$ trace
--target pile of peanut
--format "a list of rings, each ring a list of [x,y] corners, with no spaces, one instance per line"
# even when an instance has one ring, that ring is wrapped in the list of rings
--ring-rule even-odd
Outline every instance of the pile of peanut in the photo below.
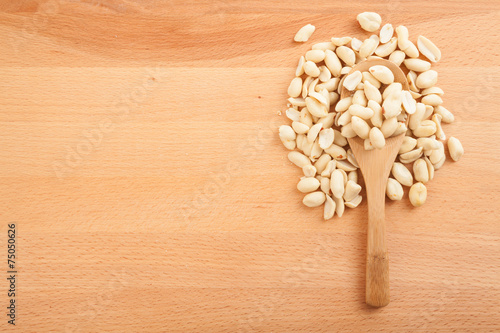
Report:
[[[384,148],[386,138],[400,134],[406,133],[387,183],[386,194],[390,200],[401,200],[404,193],[403,186],[409,187],[409,199],[413,206],[418,207],[425,203],[427,195],[426,183],[433,179],[435,170],[441,168],[446,159],[444,144],[446,137],[441,123],[452,123],[454,115],[443,106],[443,90],[437,86],[438,73],[431,69],[431,65],[441,59],[441,51],[425,36],[418,36],[416,46],[409,38],[408,28],[399,25],[395,30],[389,23],[380,28],[382,21],[377,13],[366,12],[358,15],[357,20],[363,29],[370,32],[381,30],[363,41],[349,37],[333,38],[329,41],[315,44],[299,60],[295,75],[288,88],[288,108],[285,114],[293,123],[279,127],[279,137],[286,148],[290,150],[288,157],[291,162],[301,168],[304,174],[297,185],[297,189],[304,194],[303,203],[310,208],[324,205],[324,219],[328,220],[336,214],[341,218],[346,207],[355,208],[362,202],[361,187],[358,183],[358,165],[346,139],[357,136],[364,139],[365,150]],[[406,73],[409,90],[403,90],[401,83],[395,82],[392,72],[386,66],[373,66],[366,72],[350,71],[357,63],[371,59],[386,59],[397,65]],[[452,160],[458,161],[465,152],[458,138],[450,137],[446,142]],[[296,42],[306,42],[316,28],[309,24],[300,29],[294,38]],[[353,92],[352,96],[343,99],[339,98],[343,87]]]

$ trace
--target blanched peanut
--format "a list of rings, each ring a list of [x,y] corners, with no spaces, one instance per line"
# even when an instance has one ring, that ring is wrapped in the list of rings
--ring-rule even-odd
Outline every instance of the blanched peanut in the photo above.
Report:
[[[429,170],[428,170],[426,162],[422,159],[418,159],[414,162],[413,167],[413,171],[416,182],[417,181],[424,183],[424,184],[429,181]]]
[[[421,95],[435,94],[440,96],[444,95],[444,91],[440,88],[436,86],[432,86],[434,87],[427,88],[421,91]]]
[[[381,106],[373,100],[369,100],[368,103],[367,107],[373,110],[374,114],[371,119],[370,119],[373,126],[380,128],[383,124],[384,118],[382,111],[383,111]]]
[[[368,81],[367,80],[364,84],[364,93],[366,97],[368,100],[372,100],[379,104],[383,103],[382,102],[382,96],[378,88]]]
[[[403,188],[400,183],[396,180],[392,178],[388,178],[387,184],[386,187],[386,194],[389,199],[394,200],[401,200],[403,196],[404,192]]]
[[[307,108],[311,115],[315,116],[316,117],[323,117],[328,115],[328,111],[329,107],[326,106],[319,101],[315,98],[310,97],[306,97],[305,101],[306,103]]]
[[[329,50],[335,50],[336,46],[331,42],[319,42],[321,43],[317,43],[312,46],[312,50],[322,50],[324,51],[328,49]]]
[[[330,162],[332,158],[331,157],[329,154],[322,154],[315,163],[314,166],[316,168],[316,172],[319,174],[321,174],[325,168],[328,163],[329,162]]]
[[[441,58],[441,52],[437,46],[424,36],[419,36],[417,42],[418,48],[422,54],[430,60],[430,61],[435,62],[439,61]]]
[[[362,76],[361,72],[360,71],[356,71],[352,73],[345,77],[343,84],[343,86],[347,89],[351,91],[355,90],[357,85],[361,82]]]
[[[351,66],[351,67],[355,64],[356,58],[356,56],[353,50],[345,46],[340,46],[336,49],[336,53],[338,57],[339,58],[347,64],[347,66]]]
[[[298,134],[304,134],[308,132],[309,128],[308,126],[299,121],[296,121],[292,122],[292,127],[294,131]]]
[[[311,50],[306,52],[305,57],[306,61],[311,61],[315,63],[318,63],[324,60],[325,58],[325,52],[322,50]]]
[[[330,185],[333,196],[337,198],[342,198],[345,188],[344,183],[344,179],[343,175],[339,169],[334,169],[331,175]]]
[[[398,122],[396,118],[394,117],[392,118],[391,118],[384,120],[382,125],[380,129],[382,133],[383,133],[385,138],[392,136],[397,129],[398,127]]]
[[[299,167],[302,168],[307,165],[311,163],[308,157],[301,153],[296,151],[293,151],[288,154],[288,159],[293,163]]]
[[[345,149],[335,144],[333,144],[331,145],[326,150],[325,148],[325,153],[330,154],[332,158],[336,159],[337,160],[342,160],[347,158],[347,153]]]
[[[408,30],[405,26],[399,25],[395,30],[397,35],[398,41],[398,46],[400,50],[404,51],[409,45],[409,34]]]
[[[356,38],[352,38],[351,43],[351,48],[356,51],[360,51],[359,50],[363,42],[360,40]]]
[[[410,172],[402,163],[396,162],[395,162],[392,168],[392,173],[396,180],[403,185],[407,186],[411,186],[413,183],[413,178]]]
[[[308,194],[303,198],[303,202],[305,206],[312,207],[317,207],[324,203],[326,199],[326,196],[324,192],[320,191],[316,191]]]
[[[422,154],[423,148],[421,147],[400,155],[399,157],[401,162],[405,164],[411,163],[413,162],[422,156]]]
[[[364,139],[368,138],[370,130],[370,128],[366,121],[359,117],[355,116],[354,115],[351,119],[352,128],[357,135],[361,138]]]
[[[294,130],[289,126],[285,125],[281,125],[279,129],[279,135],[280,139],[285,147],[290,150],[291,150],[295,149],[296,143],[296,134]]]
[[[299,97],[301,93],[302,89],[302,79],[299,77],[295,77],[291,82],[288,88],[288,95],[291,97]]]
[[[358,13],[357,19],[361,27],[365,30],[369,32],[373,32],[379,29],[382,21],[380,15],[374,12],[364,12],[359,14]]]
[[[352,97],[352,100],[353,104],[361,105],[366,107],[368,101],[364,93],[364,90],[357,90]]]
[[[340,76],[340,72],[342,67],[342,65],[336,53],[331,50],[325,50],[325,61],[324,59],[325,64],[330,71],[331,71],[332,75],[336,77]]]
[[[336,38],[338,37],[333,37],[332,39],[331,37],[332,44],[334,44],[336,46],[342,46],[347,44],[353,39],[350,37],[342,37]]]
[[[393,37],[394,29],[392,25],[393,24],[388,23],[384,25],[380,30],[379,37],[380,35],[380,43],[386,43],[390,41]]]
[[[320,188],[324,193],[328,195],[330,192],[330,178],[321,176],[320,184]]]
[[[348,180],[345,187],[345,191],[343,195],[344,200],[346,201],[350,201],[354,199],[360,192],[362,188],[361,187],[361,186],[351,180]]]
[[[352,103],[352,97],[347,97],[342,99],[340,99],[335,108],[335,111],[340,112],[346,111]]]
[[[374,115],[374,111],[370,108],[366,107],[361,106],[363,105],[354,104],[349,107],[348,112],[353,116],[357,116],[365,120],[369,119]]]
[[[375,50],[375,53],[377,56],[384,57],[391,55],[396,49],[397,47],[397,38],[393,36],[387,43],[379,45]]]
[[[387,119],[398,116],[400,113],[402,109],[401,108],[402,103],[401,100],[401,92],[397,91],[395,91],[389,95],[385,98],[383,103],[382,105],[384,112],[384,117]]]
[[[418,207],[424,204],[426,200],[427,196],[427,190],[425,186],[425,185],[420,182],[417,182],[411,186],[409,193],[409,197],[410,201],[413,206]]]
[[[431,120],[423,120],[417,128],[413,130],[413,134],[417,137],[428,137],[434,134],[435,133],[437,128],[435,123]]]
[[[434,114],[432,117],[432,122],[433,120],[436,124],[436,132],[435,134],[437,139],[441,140],[445,140],[446,138],[446,136],[442,128],[441,123],[442,116],[438,114]]]
[[[335,203],[335,214],[336,212],[337,216],[342,217],[343,214],[345,209],[345,206],[343,198],[337,198],[333,196],[332,198]]]
[[[352,138],[356,136],[357,135],[355,131],[353,130],[352,125],[350,122],[348,125],[342,126],[341,133],[343,137],[348,138]]]
[[[355,208],[360,204],[362,200],[362,196],[358,195],[356,197],[349,201],[345,201],[345,206],[349,208]]]
[[[390,95],[394,93],[401,93],[402,91],[402,87],[401,83],[397,82],[394,82],[392,83],[386,87],[382,95],[383,99],[385,99]]]
[[[327,220],[331,219],[334,215],[336,209],[336,205],[332,198],[331,197],[327,195],[326,198],[324,210],[324,219]]]
[[[304,70],[305,74],[306,74],[313,77],[318,77],[320,73],[320,71],[319,69],[315,63],[311,61],[306,61],[304,65]]]
[[[406,56],[406,55],[403,51],[397,50],[393,52],[390,55],[388,60],[400,66],[401,64],[404,60]]]
[[[370,73],[366,71],[361,73],[363,77],[362,82],[366,84],[367,80],[368,81],[374,86],[378,89],[382,88],[381,87],[381,83]]]
[[[364,140],[364,149],[367,151],[375,149],[375,148],[372,144],[370,139],[369,138]]]
[[[326,149],[332,145],[334,141],[334,136],[335,132],[332,128],[328,128],[320,131],[318,140],[319,144],[322,149]]]
[[[345,183],[347,180],[347,172],[355,171],[357,168],[349,162],[345,160],[337,160],[336,163],[336,168],[343,172]]]
[[[449,111],[447,109],[440,105],[439,105],[434,108],[434,112],[442,116],[442,121],[446,123],[452,123],[454,120],[454,115]]]
[[[345,126],[350,123],[351,123],[352,114],[349,112],[345,112],[341,114],[337,121],[338,125],[341,126]]]
[[[297,185],[297,188],[300,192],[307,193],[314,191],[318,189],[320,185],[320,181],[313,177],[306,177],[302,179],[301,179]]]
[[[369,72],[379,81],[384,84],[390,84],[395,81],[394,80],[394,75],[390,69],[385,66],[379,65],[374,65],[376,66],[372,66],[369,68]]]
[[[406,54],[407,56],[412,58],[416,58],[419,56],[419,52],[417,48],[413,42],[409,41],[408,40],[407,48],[403,50]]]
[[[419,127],[421,123],[424,118],[424,115],[426,111],[426,106],[422,103],[417,103],[415,113],[410,116],[409,123],[409,128],[413,131],[418,127]]]
[[[370,38],[367,38],[362,44],[360,48],[358,53],[361,58],[365,58],[373,54],[375,51],[378,45],[378,41]]]
[[[442,98],[438,95],[434,94],[430,94],[422,97],[421,102],[424,104],[432,106],[437,106],[442,104],[443,102]]]
[[[316,175],[317,171],[315,167],[311,165],[307,165],[302,168],[305,177],[314,177]]]
[[[455,161],[458,161],[463,156],[464,152],[463,146],[462,145],[460,141],[456,138],[452,136],[448,140],[448,147],[451,158]]]
[[[438,74],[436,71],[432,70],[427,70],[418,75],[416,80],[415,83],[418,88],[421,89],[429,88],[433,86],[437,83],[438,78]]]
[[[417,139],[415,139],[409,136],[405,136],[403,139],[402,145],[401,145],[398,153],[401,154],[408,152],[414,149],[417,145]]]
[[[305,42],[308,40],[315,30],[315,26],[311,25],[312,24],[308,24],[299,29],[294,38],[294,41],[299,42]]]
[[[369,138],[371,143],[375,148],[380,149],[384,147],[385,145],[385,139],[384,135],[381,131],[381,130],[376,127],[372,127],[369,133]]]
[[[431,69],[431,65],[432,64],[424,60],[411,58],[413,59],[408,59],[404,60],[404,63],[406,67],[410,70],[417,72],[424,72]]]

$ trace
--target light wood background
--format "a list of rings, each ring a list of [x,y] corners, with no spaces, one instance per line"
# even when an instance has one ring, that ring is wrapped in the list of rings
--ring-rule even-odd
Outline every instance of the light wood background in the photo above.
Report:
[[[500,201],[500,137],[499,2],[489,0],[373,1],[115,1],[109,0],[37,1],[3,0],[0,4],[0,271],[6,271],[6,224],[18,223],[18,265],[17,330],[25,332],[296,332],[435,332],[491,332],[500,330]],[[369,36],[358,28],[355,16],[365,10],[378,11],[386,22],[408,26],[412,40],[422,33],[438,44],[444,54],[437,68],[446,106],[457,118],[444,131],[461,139],[466,152],[459,164],[447,161],[428,187],[428,203],[415,210],[406,200],[386,204],[391,283],[391,304],[384,309],[368,309],[364,304],[366,204],[324,223],[321,209],[305,209],[295,186],[301,171],[289,163],[274,129],[287,120],[276,112],[285,109],[286,90],[299,57],[313,43],[344,35]],[[296,30],[308,22],[318,27],[310,41],[302,46],[291,42]],[[5,316],[7,281],[0,283],[1,332],[11,330]]]

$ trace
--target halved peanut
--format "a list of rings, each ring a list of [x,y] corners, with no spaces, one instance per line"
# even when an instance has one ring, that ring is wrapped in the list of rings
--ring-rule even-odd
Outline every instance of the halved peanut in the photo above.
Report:
[[[462,157],[464,153],[464,149],[460,141],[456,138],[452,136],[448,139],[448,143],[447,143],[450,155],[453,160],[454,161],[458,161]]]
[[[328,220],[332,218],[334,215],[336,209],[336,205],[332,198],[331,197],[327,195],[326,198],[324,209],[324,220]]]
[[[420,89],[430,88],[436,84],[438,79],[438,74],[436,71],[432,70],[427,70],[418,75],[418,76],[415,82],[416,86]]]
[[[424,36],[419,36],[417,42],[418,47],[421,53],[430,60],[430,61],[435,62],[439,61],[441,58],[441,52],[437,46]]]
[[[322,50],[310,50],[306,52],[305,57],[306,61],[311,61],[315,63],[318,63],[324,60],[325,58],[325,52]]]
[[[403,196],[404,192],[403,188],[400,183],[396,180],[392,178],[389,177],[387,182],[386,189],[386,194],[389,199],[394,200],[401,200]]]
[[[299,29],[294,38],[294,41],[299,42],[305,42],[308,40],[315,30],[315,26],[311,25],[312,24],[308,24]]]
[[[320,191],[316,191],[308,194],[303,198],[303,204],[307,206],[308,207],[317,207],[321,205],[325,202],[326,198],[326,196],[324,192]]]
[[[360,25],[364,30],[369,32],[373,32],[379,29],[382,21],[380,15],[374,12],[364,12],[359,14],[358,13],[357,19]]]
[[[411,58],[413,59],[408,59],[404,60],[404,63],[406,67],[410,70],[417,72],[424,72],[431,69],[431,63],[424,60]]]
[[[386,43],[390,41],[393,37],[394,29],[392,25],[393,24],[388,23],[384,25],[380,30],[379,37],[380,35],[380,43]]]
[[[427,196],[427,190],[425,186],[425,185],[420,182],[417,182],[411,186],[409,193],[409,197],[410,201],[413,206],[418,207],[424,204],[426,200]]]
[[[374,65],[376,66],[372,66],[369,68],[369,72],[379,81],[384,84],[390,84],[395,81],[394,80],[394,75],[391,70],[387,67],[382,65]]]
[[[413,183],[413,178],[410,172],[403,164],[398,162],[394,162],[394,164],[392,168],[392,173],[396,180],[403,185],[407,186],[411,186]]]
[[[332,75],[336,77],[340,76],[341,68],[342,70],[342,65],[336,53],[331,50],[325,50],[325,57],[324,61],[327,68],[331,71]]]
[[[353,50],[345,46],[340,46],[336,49],[336,53],[338,57],[339,58],[347,64],[347,65],[352,67],[355,63],[356,59],[356,56]]]
[[[384,147],[385,145],[385,139],[384,135],[379,128],[375,127],[370,128],[369,137],[371,143],[375,148],[380,149]]]

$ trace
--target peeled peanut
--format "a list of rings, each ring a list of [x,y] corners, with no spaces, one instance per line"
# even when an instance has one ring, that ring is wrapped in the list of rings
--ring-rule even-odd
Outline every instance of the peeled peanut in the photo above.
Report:
[[[463,156],[464,152],[464,151],[463,147],[461,143],[458,139],[454,137],[450,137],[448,140],[448,147],[450,154],[451,158],[455,161],[457,161]]]
[[[379,29],[382,21],[380,15],[374,12],[364,12],[359,14],[358,13],[357,19],[361,27],[365,30],[369,32],[373,32]]]
[[[426,200],[427,196],[427,190],[424,184],[420,182],[417,182],[411,186],[409,193],[409,197],[410,201],[413,206],[418,207],[424,204]]]
[[[326,197],[325,193],[320,191],[316,191],[308,194],[303,198],[303,202],[305,206],[312,207],[317,207],[324,203],[326,199]]]
[[[403,188],[400,183],[396,180],[392,178],[388,178],[388,179],[386,187],[386,194],[389,199],[394,200],[401,200],[403,196],[404,193]]]
[[[407,186],[411,186],[413,183],[413,178],[410,172],[402,163],[396,162],[395,162],[392,168],[392,173],[396,180],[403,185]]]

